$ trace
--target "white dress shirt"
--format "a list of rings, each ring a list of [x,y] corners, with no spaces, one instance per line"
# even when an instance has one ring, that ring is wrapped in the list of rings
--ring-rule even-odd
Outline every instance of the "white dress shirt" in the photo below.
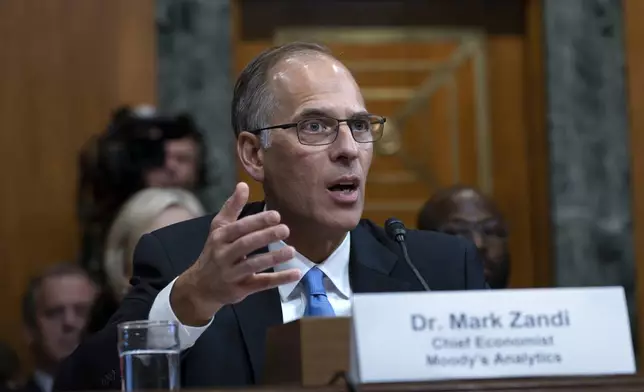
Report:
[[[36,369],[33,374],[33,380],[39,387],[43,392],[50,392],[53,390],[54,380],[53,376],[46,372]]]
[[[337,316],[349,316],[351,312],[351,290],[349,278],[350,234],[348,233],[339,247],[324,261],[316,266],[325,273],[324,284],[328,298]],[[149,313],[148,319],[153,321],[164,320],[173,320],[180,324],[179,333],[180,344],[182,350],[192,347],[201,334],[211,325],[212,319],[206,326],[200,327],[187,326],[180,323],[170,305],[170,294],[176,278],[159,292]],[[300,281],[278,286],[281,303],[283,322],[287,323],[298,319],[303,316],[306,306],[306,296],[301,279]],[[274,268],[276,272],[294,268],[300,270],[302,278],[316,264],[311,261],[296,251],[295,256],[290,260],[279,265]],[[286,245],[283,241],[269,245],[269,251],[277,250]]]

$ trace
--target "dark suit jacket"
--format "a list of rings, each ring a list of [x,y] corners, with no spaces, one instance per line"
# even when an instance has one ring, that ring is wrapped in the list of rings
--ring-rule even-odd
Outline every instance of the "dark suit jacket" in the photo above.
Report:
[[[177,224],[143,236],[135,250],[133,288],[106,327],[86,340],[63,364],[56,381],[55,390],[79,390],[120,389],[120,378],[116,324],[123,321],[146,319],[156,296],[175,277],[183,272],[198,258],[208,235],[212,215]],[[282,323],[281,303],[277,288],[251,295],[239,303],[222,308],[216,315],[213,322],[191,349],[182,354],[182,386],[189,387],[237,386],[259,383],[263,368],[265,336],[268,327]],[[388,238],[383,229],[363,219],[351,233],[351,244],[349,270],[352,289],[354,293],[420,291],[422,287],[404,260],[397,243]],[[432,290],[485,289],[483,267],[473,244],[459,238],[438,233],[411,230],[407,235],[408,254]],[[246,206],[241,217],[263,211],[263,203],[253,203]]]
[[[20,388],[14,391],[21,392],[45,392],[35,380],[33,377],[30,377],[26,383]],[[11,391],[11,388],[6,390]],[[2,391],[0,388],[0,392]]]

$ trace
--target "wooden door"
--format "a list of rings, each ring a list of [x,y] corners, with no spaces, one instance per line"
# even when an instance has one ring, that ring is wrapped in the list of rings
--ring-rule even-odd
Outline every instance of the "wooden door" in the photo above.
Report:
[[[494,197],[509,222],[514,287],[526,287],[549,284],[549,263],[545,135],[540,68],[539,19],[540,4],[536,1],[476,0],[378,2],[372,1],[300,1],[262,2],[255,0],[234,1],[235,73],[239,72],[258,53],[271,45],[298,40],[325,43],[353,73],[361,87],[369,111],[387,117],[385,135],[376,147],[377,152],[368,179],[364,216],[380,224],[393,215],[414,228],[419,209],[432,193],[440,188],[459,183],[477,186]],[[250,181],[253,200],[262,198],[261,188],[240,169],[239,178]]]

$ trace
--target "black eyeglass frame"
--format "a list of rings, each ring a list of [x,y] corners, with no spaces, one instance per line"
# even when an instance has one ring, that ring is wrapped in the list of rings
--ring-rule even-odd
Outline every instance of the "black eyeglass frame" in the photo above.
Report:
[[[503,222],[497,222],[498,227],[494,228],[495,233],[491,232],[490,228],[485,226],[485,223],[477,222],[470,222],[466,223],[450,224],[441,226],[438,231],[471,239],[475,233],[484,238],[506,241],[509,236],[508,230],[506,226]]]
[[[333,144],[337,139],[339,132],[340,125],[343,123],[347,124],[351,130],[351,134],[354,140],[359,143],[374,143],[380,140],[384,133],[384,127],[386,122],[386,118],[381,116],[371,114],[367,114],[364,116],[370,118],[370,124],[378,124],[382,127],[377,139],[375,139],[368,141],[363,141],[357,140],[350,123],[362,120],[361,118],[338,119],[328,116],[320,116],[302,119],[297,122],[283,124],[247,131],[252,134],[256,135],[265,130],[280,129],[285,129],[295,128],[297,137],[300,144],[307,145],[320,146]],[[338,122],[334,129],[334,136],[332,140],[324,143],[305,143],[300,136],[299,127],[300,124],[306,121],[311,121],[317,119],[321,120],[328,119]],[[376,122],[371,120],[376,119]]]

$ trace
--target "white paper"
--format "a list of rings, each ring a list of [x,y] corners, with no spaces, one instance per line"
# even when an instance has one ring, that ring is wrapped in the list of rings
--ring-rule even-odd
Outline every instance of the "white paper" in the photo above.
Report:
[[[599,288],[571,288],[408,293],[354,294],[353,305],[354,349],[356,353],[353,370],[361,383],[416,381],[450,379],[626,374],[636,373],[629,321],[623,287],[604,287]]]

